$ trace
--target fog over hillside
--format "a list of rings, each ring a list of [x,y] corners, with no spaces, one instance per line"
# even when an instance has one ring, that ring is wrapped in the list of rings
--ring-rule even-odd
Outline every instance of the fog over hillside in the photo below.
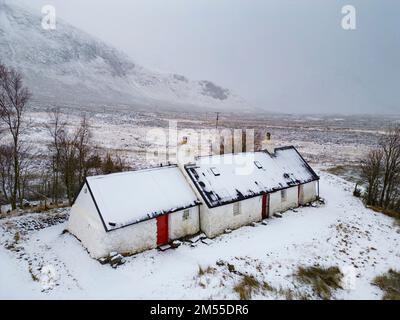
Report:
[[[280,0],[218,0],[185,1],[181,0],[112,1],[104,0],[18,0],[30,6],[39,13],[42,5],[51,4],[56,7],[58,16],[124,51],[138,63],[153,69],[182,74],[192,79],[207,79],[233,90],[258,107],[275,112],[300,113],[400,113],[400,92],[397,87],[400,82],[400,19],[400,2],[395,0],[329,0],[325,1],[305,0],[300,1]],[[342,6],[352,4],[356,10],[356,30],[342,30]]]
[[[46,30],[42,28],[40,12],[27,7],[22,7],[10,1],[0,1],[0,55],[2,62],[19,70],[24,76],[26,83],[33,93],[35,101],[50,103],[57,103],[82,105],[87,103],[100,104],[114,104],[123,103],[135,106],[147,106],[159,109],[166,108],[185,109],[201,107],[205,109],[226,110],[251,110],[249,103],[228,89],[219,86],[208,80],[195,81],[181,75],[155,72],[138,64],[127,55],[82,31],[58,19],[56,30]]]

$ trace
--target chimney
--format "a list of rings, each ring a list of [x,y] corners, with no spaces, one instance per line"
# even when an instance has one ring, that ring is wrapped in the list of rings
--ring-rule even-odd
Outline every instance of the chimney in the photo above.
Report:
[[[275,152],[275,145],[272,140],[271,137],[271,133],[269,132],[267,132],[265,138],[265,140],[263,142],[263,149],[264,149],[270,153],[270,154],[274,154]]]

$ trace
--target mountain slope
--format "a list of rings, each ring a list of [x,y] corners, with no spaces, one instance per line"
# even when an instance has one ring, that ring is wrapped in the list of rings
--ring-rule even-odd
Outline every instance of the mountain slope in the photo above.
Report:
[[[209,81],[194,81],[180,75],[156,73],[134,63],[129,57],[110,46],[76,28],[58,19],[56,30],[44,30],[41,26],[41,16],[29,9],[20,7],[8,1],[0,0],[0,59],[3,63],[15,67],[24,75],[26,83],[34,94],[35,100],[42,102],[58,102],[75,104],[90,103],[115,104],[120,103],[158,107],[176,107],[180,108],[198,106],[208,108],[226,110],[245,110],[250,108],[244,100],[227,89],[220,87]]]

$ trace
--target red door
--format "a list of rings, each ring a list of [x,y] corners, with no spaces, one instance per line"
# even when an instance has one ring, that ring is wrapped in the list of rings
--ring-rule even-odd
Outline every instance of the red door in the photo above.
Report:
[[[262,197],[262,219],[265,219],[269,217],[269,194],[264,194]]]
[[[298,206],[300,206],[301,202],[300,198],[301,196],[301,187],[302,186],[298,185]]]
[[[168,243],[168,215],[164,215],[157,217],[157,246],[160,246]]]

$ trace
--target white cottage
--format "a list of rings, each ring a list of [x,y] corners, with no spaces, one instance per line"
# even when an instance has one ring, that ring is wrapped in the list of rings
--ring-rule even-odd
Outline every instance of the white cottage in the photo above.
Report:
[[[68,230],[80,240],[94,258],[104,257],[113,251],[121,253],[131,254],[164,245],[173,240],[203,232],[209,237],[214,237],[228,229],[232,229],[267,218],[274,213],[284,211],[315,200],[319,194],[319,178],[293,146],[266,151],[217,155],[197,158],[195,162],[179,167],[175,165],[100,176],[88,177],[77,196],[72,207],[69,220]]]
[[[98,176],[88,177],[76,198],[72,207],[69,220],[68,230],[79,239],[88,250],[92,257],[99,258],[107,255],[113,251],[130,254],[157,247],[175,239],[194,234],[199,233],[199,201],[180,170],[176,165]]]
[[[202,199],[204,204],[200,208],[200,229],[209,237],[214,237],[228,229],[237,228],[244,225],[267,218],[271,214],[284,211],[315,200],[319,192],[319,178],[294,147],[290,147],[276,148],[272,154],[266,151],[198,157],[195,162],[184,166],[188,179],[192,183],[197,194]]]

